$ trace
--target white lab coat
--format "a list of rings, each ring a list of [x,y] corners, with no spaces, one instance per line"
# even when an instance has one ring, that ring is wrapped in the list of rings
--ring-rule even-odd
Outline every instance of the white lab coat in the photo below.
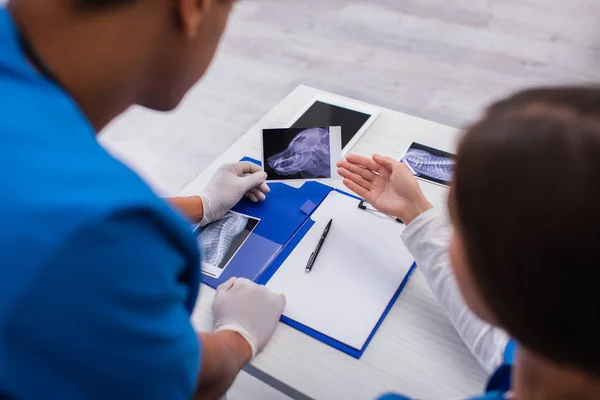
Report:
[[[438,302],[445,311],[466,345],[481,365],[490,374],[503,364],[504,354],[509,338],[507,333],[484,322],[474,315],[466,305],[459,291],[449,258],[449,247],[452,229],[445,215],[436,207],[419,216],[408,225],[402,234],[402,240],[415,259],[418,267],[425,277]]]

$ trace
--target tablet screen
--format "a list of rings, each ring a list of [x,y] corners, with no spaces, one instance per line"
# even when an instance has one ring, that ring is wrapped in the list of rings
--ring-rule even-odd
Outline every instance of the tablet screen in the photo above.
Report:
[[[333,105],[321,101],[317,101],[290,127],[295,128],[303,128],[325,126],[342,126],[342,148],[345,148],[346,146],[369,119],[371,115]]]

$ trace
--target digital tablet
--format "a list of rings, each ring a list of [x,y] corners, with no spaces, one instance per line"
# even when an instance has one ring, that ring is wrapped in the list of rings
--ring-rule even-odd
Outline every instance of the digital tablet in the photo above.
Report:
[[[342,128],[342,155],[345,156],[368,129],[381,112],[378,107],[342,98],[332,95],[321,94],[312,99],[290,123],[287,127],[296,128],[326,127],[339,126]]]

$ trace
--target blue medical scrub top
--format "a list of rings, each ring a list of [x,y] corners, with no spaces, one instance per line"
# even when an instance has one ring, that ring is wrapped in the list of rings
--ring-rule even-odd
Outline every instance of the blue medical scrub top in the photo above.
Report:
[[[500,366],[490,378],[486,387],[486,393],[482,395],[470,398],[470,400],[502,400],[506,398],[505,396],[511,389],[511,382],[512,366],[515,360],[517,347],[516,343],[512,340],[510,340],[504,352],[504,362],[502,366]],[[411,400],[410,398],[396,394],[388,394],[379,398],[379,400]]]
[[[199,254],[194,236],[187,222],[156,196],[138,176],[100,147],[95,138],[95,131],[72,98],[56,84],[33,68],[23,53],[15,26],[6,10],[0,8],[0,399],[190,399],[194,392],[202,354],[190,318],[199,289]]]

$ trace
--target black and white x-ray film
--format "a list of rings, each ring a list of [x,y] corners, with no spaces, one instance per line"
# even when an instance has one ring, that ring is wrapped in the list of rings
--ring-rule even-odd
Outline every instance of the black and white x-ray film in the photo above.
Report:
[[[455,164],[455,156],[447,152],[417,143],[412,143],[408,150],[400,161],[406,165],[411,171],[414,176],[420,179],[444,186],[449,186],[453,176]]]
[[[338,178],[336,163],[342,158],[341,127],[313,127],[311,128],[297,128],[267,129],[263,130],[263,163],[268,181],[313,180]]]
[[[229,263],[257,226],[260,220],[249,216],[230,211],[221,219],[211,223],[199,229],[199,235],[198,240],[201,252],[201,269],[203,273],[217,279],[227,267]]]

